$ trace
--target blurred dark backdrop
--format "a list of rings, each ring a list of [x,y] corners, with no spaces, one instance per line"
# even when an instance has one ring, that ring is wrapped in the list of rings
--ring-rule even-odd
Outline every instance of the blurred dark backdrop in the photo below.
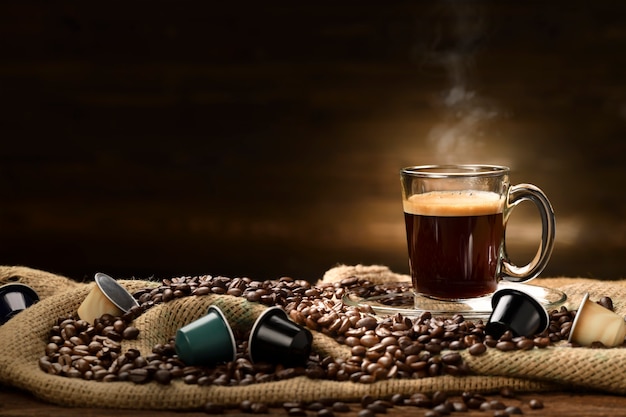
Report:
[[[512,167],[512,183],[533,182],[549,194],[557,216],[557,244],[544,276],[565,275],[612,279],[626,276],[626,195],[622,190],[626,175],[626,4],[622,1],[511,1],[209,2],[205,1],[111,2],[4,0],[0,5],[0,263],[27,265],[84,280],[98,270],[119,277],[157,277],[205,273],[268,279],[288,275],[314,281],[336,263],[380,263],[400,272],[408,272],[398,172],[403,165],[454,162],[506,164]],[[512,217],[507,242],[520,263],[529,259],[536,247],[538,224],[533,208],[521,207]]]

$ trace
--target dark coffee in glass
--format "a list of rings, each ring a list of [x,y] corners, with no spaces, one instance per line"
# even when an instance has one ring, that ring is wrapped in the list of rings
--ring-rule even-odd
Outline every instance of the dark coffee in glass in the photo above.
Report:
[[[442,300],[464,300],[488,295],[495,292],[500,279],[521,282],[534,278],[543,270],[552,250],[554,235],[554,216],[548,200],[540,190],[528,183],[510,187],[508,180],[508,167],[465,165],[461,166],[431,166],[406,168],[402,170],[403,200],[411,278],[416,294]],[[544,234],[537,256],[527,266],[517,267],[510,262],[504,249],[506,221],[511,209],[522,200],[532,200],[539,209],[542,219]]]

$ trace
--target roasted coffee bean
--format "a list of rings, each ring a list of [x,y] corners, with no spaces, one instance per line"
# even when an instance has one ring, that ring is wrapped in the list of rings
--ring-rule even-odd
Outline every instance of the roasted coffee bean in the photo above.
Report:
[[[464,402],[465,403],[469,409],[481,409],[481,405],[485,403],[485,399],[477,396],[478,397],[473,397]]]
[[[488,402],[490,411],[491,410],[504,410],[506,407],[506,405],[502,402],[498,400],[492,400]]]
[[[534,343],[536,347],[540,348],[544,348],[550,345],[552,343],[551,342],[550,338],[546,337],[535,337],[533,340]]]
[[[449,415],[453,410],[454,412],[453,407],[450,403],[446,402],[433,407],[432,411],[439,413],[439,415]]]
[[[487,348],[486,344],[480,343],[475,343],[470,346],[468,350],[471,355],[476,356],[480,355],[486,352]]]
[[[134,369],[130,371],[129,372],[129,380],[135,383],[140,384],[145,383],[149,381],[149,374],[147,370],[146,369],[138,368],[139,369]],[[96,379],[98,379],[97,377],[96,375]]]
[[[290,401],[282,403],[282,407],[286,410],[288,410],[292,408],[300,408],[304,407],[304,404],[302,402],[298,401]]]
[[[509,416],[512,415],[519,415],[523,414],[522,410],[519,407],[515,406],[509,406],[504,410]]]
[[[531,399],[529,402],[529,406],[530,408],[535,410],[544,408],[544,405],[542,401],[538,399]]]
[[[334,412],[345,413],[350,411],[350,406],[346,403],[345,402],[337,401],[332,404],[332,411]]]
[[[222,414],[226,411],[222,405],[212,402],[207,402],[203,407],[203,411],[208,414]]]
[[[377,324],[377,320],[374,317],[370,316],[364,316],[364,317],[357,321],[355,327],[359,328],[362,327],[367,328],[365,329],[371,330],[375,329]]]
[[[461,363],[462,362],[462,358],[460,354],[455,352],[453,353],[448,353],[442,356],[441,359],[444,364],[449,365],[457,365]]]
[[[519,350],[529,350],[534,348],[535,344],[533,340],[526,338],[524,338],[516,342],[516,348]]]
[[[409,401],[405,401],[405,404],[412,405],[422,408],[430,408],[433,406],[433,402],[431,398],[426,395],[422,393],[418,393],[411,395],[411,397],[407,400]]]
[[[357,417],[375,417],[376,414],[373,411],[366,408],[364,409],[362,409],[358,412]]]
[[[468,406],[463,402],[457,401],[451,402],[454,413],[455,412],[467,412],[468,410]]]
[[[365,408],[370,410],[374,412],[376,414],[383,414],[387,413],[387,407],[377,402],[373,402],[373,403],[367,405]]]
[[[242,400],[239,405],[239,409],[243,412],[247,413],[251,412],[252,404],[253,403],[249,400]]]
[[[380,341],[379,337],[374,334],[366,334],[360,338],[360,344],[366,347],[371,347],[375,345]]]
[[[448,395],[443,391],[436,391],[432,394],[431,398],[433,402],[433,404],[438,405],[443,403],[448,399]]]
[[[133,340],[137,338],[139,334],[139,330],[136,327],[132,326],[128,326],[122,331],[122,335],[123,339],[129,340]]]
[[[406,397],[404,394],[396,393],[397,394],[393,394],[391,398],[391,402],[395,405],[402,405]]]
[[[332,410],[331,410],[327,408],[323,408],[317,411],[317,416],[320,417],[334,417],[335,415]]]
[[[504,340],[498,342],[495,347],[499,350],[504,352],[511,351],[516,349],[516,344],[509,340]]]
[[[597,303],[602,306],[612,311],[614,311],[613,303],[611,298],[607,296],[604,296],[599,299]]]
[[[269,408],[266,403],[257,402],[253,402],[250,406],[250,412],[254,414],[266,414],[269,412]]]
[[[154,374],[154,380],[155,380],[160,384],[165,385],[170,384],[170,383],[172,379],[172,375],[170,371],[165,369],[158,369]]]

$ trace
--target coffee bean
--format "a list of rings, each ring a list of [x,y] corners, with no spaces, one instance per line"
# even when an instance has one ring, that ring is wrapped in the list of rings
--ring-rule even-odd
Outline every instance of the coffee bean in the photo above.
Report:
[[[536,347],[540,348],[544,348],[550,345],[552,343],[551,342],[550,338],[546,337],[537,337],[533,339],[533,341]]]
[[[133,382],[138,384],[147,383],[149,380],[149,374],[147,370],[142,368],[137,368],[139,369],[134,369],[129,372],[129,380]],[[96,379],[98,379],[97,376],[96,374]]]
[[[375,345],[380,341],[379,337],[374,334],[366,334],[360,338],[360,344],[366,347],[371,347]]]
[[[358,412],[357,417],[375,417],[375,413],[373,411],[366,408],[364,409],[362,409]]]
[[[438,405],[434,407],[433,407],[432,411],[434,411],[438,413],[438,415],[449,415],[453,410],[451,404],[447,403],[442,403]]]
[[[317,416],[320,417],[334,417],[335,415],[332,410],[330,410],[326,408],[323,408],[318,411],[317,412]]]
[[[481,397],[472,397],[465,402],[468,408],[471,409],[481,409],[481,405],[485,403],[485,399]]]
[[[374,317],[370,316],[366,316],[357,321],[355,327],[360,328],[360,327],[364,327],[369,330],[371,330],[375,329],[377,324],[377,320]]]
[[[462,362],[462,358],[460,354],[455,352],[451,353],[447,353],[441,357],[443,363],[447,365],[456,365],[461,363]]]
[[[463,402],[456,401],[452,402],[452,407],[454,412],[467,412],[468,410],[468,406]]]
[[[505,340],[497,343],[495,347],[499,350],[504,352],[511,351],[516,349],[516,344],[509,340]]]
[[[443,391],[436,391],[432,394],[431,398],[434,404],[437,405],[444,403],[448,398],[448,395]]]
[[[387,413],[387,407],[381,404],[375,402],[366,406],[366,409],[370,410],[375,413],[378,414],[382,414]]]
[[[225,410],[223,406],[219,404],[212,402],[207,402],[203,407],[203,411],[208,414],[223,414]]]
[[[139,334],[139,330],[136,327],[132,326],[128,326],[122,331],[122,335],[123,339],[129,340],[133,340],[137,338]]]
[[[529,350],[534,348],[535,344],[533,340],[526,338],[524,338],[516,342],[516,348],[519,350]]]
[[[254,414],[266,414],[269,412],[269,408],[266,403],[257,402],[253,402],[250,406],[250,412]]]
[[[512,415],[519,415],[523,414],[522,410],[519,407],[515,406],[510,406],[506,407],[505,411],[509,416]]]
[[[607,296],[604,296],[599,299],[597,303],[602,306],[612,311],[614,311],[613,303],[611,298]]]
[[[542,401],[538,399],[531,399],[529,402],[529,404],[530,408],[535,410],[544,408],[544,405]]]
[[[247,413],[251,412],[252,404],[253,403],[249,400],[242,400],[239,405],[239,409],[243,412]]]
[[[488,411],[492,410],[491,405],[488,401],[487,401],[480,403],[479,410],[482,411]]]
[[[476,356],[480,355],[486,352],[487,348],[485,344],[481,343],[475,343],[470,346],[468,350],[471,355]]]
[[[371,384],[375,382],[376,382],[376,378],[374,375],[362,374],[355,381],[364,384]]]
[[[391,398],[391,402],[396,405],[400,405],[403,404],[403,403],[406,398],[407,397],[403,394],[397,393],[395,394],[393,394]]]
[[[154,374],[154,379],[160,384],[165,385],[170,384],[170,383],[172,379],[172,375],[170,371],[165,369],[158,369]]]
[[[488,402],[490,411],[491,410],[504,410],[506,407],[506,405],[500,401],[496,400],[493,400]]]
[[[335,412],[343,413],[351,411],[350,410],[350,406],[344,402],[338,401],[339,402],[334,402],[332,405],[332,410]]]

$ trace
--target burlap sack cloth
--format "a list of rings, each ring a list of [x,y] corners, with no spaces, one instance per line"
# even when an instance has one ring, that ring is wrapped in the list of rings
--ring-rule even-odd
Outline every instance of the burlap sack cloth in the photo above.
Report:
[[[41,301],[16,316],[0,327],[0,383],[23,389],[46,401],[66,406],[188,410],[201,407],[208,401],[235,406],[245,399],[275,404],[296,400],[310,401],[323,397],[347,401],[356,400],[367,394],[377,397],[387,397],[397,393],[432,392],[442,390],[452,393],[471,391],[487,393],[508,386],[520,391],[543,391],[561,389],[588,389],[626,395],[626,348],[597,349],[556,346],[528,351],[501,352],[493,348],[481,356],[474,357],[463,351],[463,358],[473,371],[473,375],[460,377],[444,376],[419,379],[395,379],[369,384],[310,379],[303,377],[280,381],[233,387],[187,385],[176,379],[168,386],[153,382],[141,386],[128,382],[99,382],[49,375],[39,369],[38,360],[43,355],[50,330],[58,318],[74,313],[94,284],[80,284],[61,276],[23,267],[0,267],[0,285],[10,282],[19,282],[29,285],[39,294]],[[241,297],[209,295],[200,297],[192,296],[157,305],[138,318],[134,323],[142,332],[137,340],[125,343],[124,350],[133,347],[148,355],[155,344],[162,343],[175,334],[176,329],[204,315],[209,304],[216,304],[221,308],[233,326],[250,326],[266,306],[249,302]],[[577,278],[545,278],[533,280],[533,284],[562,289],[568,296],[567,308],[576,309],[584,293],[589,292],[592,300],[607,295],[612,297],[616,311],[623,316],[626,312],[626,281],[599,281]],[[394,273],[384,266],[357,266],[337,266],[326,272],[322,280],[333,281],[352,276],[357,276],[378,283],[408,280],[407,276]],[[344,357],[350,354],[348,348],[317,332],[313,332],[315,350],[325,355]],[[130,291],[157,285],[154,281],[119,280]]]

